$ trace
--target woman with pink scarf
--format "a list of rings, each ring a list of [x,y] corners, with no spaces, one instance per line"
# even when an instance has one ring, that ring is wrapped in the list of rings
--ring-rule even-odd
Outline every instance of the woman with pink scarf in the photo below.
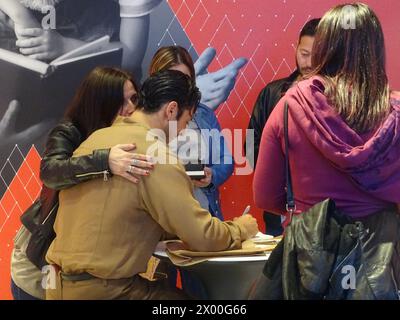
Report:
[[[314,71],[307,79],[294,84],[280,101],[272,113],[263,131],[257,166],[253,183],[255,204],[261,209],[283,216],[286,212],[286,197],[284,121],[284,104],[288,102],[288,121],[289,159],[297,213],[301,213],[328,198],[334,201],[340,212],[365,225],[369,235],[363,241],[363,257],[374,258],[374,263],[366,263],[373,273],[388,267],[392,278],[399,288],[400,280],[400,222],[398,208],[400,201],[400,94],[390,90],[385,68],[385,51],[384,38],[380,22],[374,12],[365,4],[353,4],[348,6],[340,5],[330,10],[322,19],[318,27],[314,45],[312,61]],[[355,20],[355,28],[348,28],[347,21],[349,10]],[[387,256],[378,257],[379,249],[390,246]],[[375,288],[385,282],[377,276]]]

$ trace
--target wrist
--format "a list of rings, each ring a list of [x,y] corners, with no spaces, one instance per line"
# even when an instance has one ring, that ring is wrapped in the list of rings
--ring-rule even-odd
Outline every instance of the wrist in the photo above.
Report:
[[[210,183],[207,187],[208,190],[213,191],[216,189],[216,188],[213,182],[210,182]]]
[[[240,231],[241,241],[244,241],[250,238],[251,238],[250,233],[247,229],[244,224],[240,224]]]
[[[119,0],[120,8],[120,16],[123,17],[132,18],[144,16],[150,14],[151,11],[163,1],[161,0]]]
[[[238,218],[234,218],[234,220],[233,220],[239,228],[240,232],[241,241],[244,241],[250,238],[251,238],[251,236],[250,232],[246,226],[246,225],[242,220],[240,217],[236,217]]]
[[[6,7],[4,9],[2,8],[4,11],[14,23],[25,26],[26,27],[35,27],[39,26],[39,23],[27,8],[17,1],[13,0],[14,1],[16,1],[11,5],[9,4],[5,4]]]
[[[16,24],[24,26],[25,28],[29,28],[40,27],[39,23],[28,13],[22,13],[20,12],[13,15],[10,15],[10,19]]]

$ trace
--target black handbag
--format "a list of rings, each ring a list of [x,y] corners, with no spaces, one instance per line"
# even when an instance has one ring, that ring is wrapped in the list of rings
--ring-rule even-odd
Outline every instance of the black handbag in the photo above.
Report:
[[[389,207],[365,218],[356,221],[338,211],[333,200],[327,199],[315,205],[299,215],[293,215],[296,209],[293,193],[289,162],[288,115],[288,104],[285,102],[284,116],[285,162],[286,170],[287,192],[287,209],[290,219],[283,239],[273,251],[264,268],[263,272],[251,289],[249,299],[273,300],[280,299],[296,300],[301,299],[332,299],[336,300],[357,299],[399,299],[398,290],[398,285],[400,278],[400,243],[399,239],[400,227],[400,221],[396,208]],[[352,274],[346,274],[350,271],[354,270]]]
[[[43,188],[40,196],[25,212],[21,217],[22,224],[32,233],[26,250],[26,254],[29,260],[40,270],[47,264],[45,257],[48,249],[51,243],[55,238],[54,225],[58,208],[58,192],[50,189],[43,186]]]

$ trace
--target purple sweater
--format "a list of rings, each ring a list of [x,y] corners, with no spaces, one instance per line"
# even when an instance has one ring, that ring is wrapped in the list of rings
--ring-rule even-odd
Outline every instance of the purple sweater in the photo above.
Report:
[[[379,128],[368,134],[360,135],[348,127],[333,107],[331,107],[323,93],[324,89],[322,82],[318,76],[298,83],[292,87],[280,101],[272,113],[263,131],[257,165],[253,185],[255,204],[266,211],[284,214],[286,201],[284,156],[283,113],[285,100],[289,102],[289,119],[290,163],[297,210],[301,212],[321,201],[330,198],[335,201],[338,208],[354,218],[367,216],[396,203],[400,203],[400,102],[392,99],[392,110],[390,115]]]

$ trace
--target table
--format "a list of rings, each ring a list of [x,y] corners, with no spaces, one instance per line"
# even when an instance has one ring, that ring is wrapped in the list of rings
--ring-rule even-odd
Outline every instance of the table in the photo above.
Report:
[[[184,270],[200,280],[203,284],[210,300],[236,300],[247,299],[248,294],[251,287],[262,271],[264,266],[271,253],[266,253],[265,255],[251,256],[235,256],[212,258],[209,260],[191,266],[177,267],[179,269]],[[169,259],[165,250],[165,243],[160,242],[155,250],[154,255],[161,259]]]

